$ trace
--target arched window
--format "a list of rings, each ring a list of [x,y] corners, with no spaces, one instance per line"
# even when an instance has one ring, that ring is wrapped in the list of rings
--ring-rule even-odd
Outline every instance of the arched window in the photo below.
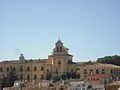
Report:
[[[30,75],[27,75],[27,79],[29,80],[30,79]]]
[[[27,68],[27,71],[30,71],[29,65]]]
[[[47,72],[49,72],[49,69],[47,69]]]
[[[60,47],[60,52],[62,52],[62,47]]]
[[[9,67],[7,67],[7,71],[9,71]]]
[[[35,73],[34,78],[35,79],[37,79],[37,75]]]
[[[35,65],[34,67],[34,71],[37,71],[37,67]]]
[[[59,47],[57,47],[57,52],[59,52]]]
[[[99,74],[99,70],[97,68],[96,70],[96,74]]]
[[[43,80],[44,79],[44,75],[41,75],[41,79]]]

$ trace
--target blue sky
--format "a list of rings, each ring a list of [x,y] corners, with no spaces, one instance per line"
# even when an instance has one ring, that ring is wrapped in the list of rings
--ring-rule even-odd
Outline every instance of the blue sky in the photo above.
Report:
[[[74,61],[86,61],[90,60],[95,61],[97,58],[106,56],[107,55],[116,55],[114,54],[120,55],[120,4],[120,0],[0,0],[0,60],[7,60],[18,59],[20,53],[23,53],[26,59],[35,58],[48,58],[48,57],[51,53],[55,43],[58,39],[60,37],[65,46],[69,48],[69,53],[73,55],[74,55]]]

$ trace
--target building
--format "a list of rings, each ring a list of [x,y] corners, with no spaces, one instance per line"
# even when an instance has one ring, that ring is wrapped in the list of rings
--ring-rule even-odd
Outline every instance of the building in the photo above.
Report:
[[[21,80],[39,80],[46,79],[46,77],[50,71],[52,74],[56,74],[61,75],[68,72],[73,72],[77,73],[81,80],[87,79],[86,78],[91,75],[102,74],[109,75],[110,77],[108,78],[113,79],[120,79],[120,67],[118,66],[107,64],[88,63],[77,62],[73,62],[73,55],[70,55],[68,52],[69,49],[63,46],[63,44],[61,40],[59,39],[55,44],[55,48],[53,49],[53,53],[47,57],[49,58],[47,59],[26,59],[23,54],[20,54],[20,56],[18,60],[14,60],[4,61],[0,62],[0,77],[7,76],[8,72],[12,70],[17,72],[16,73],[18,74],[18,78]]]
[[[110,76],[111,78],[111,75],[101,74],[97,74],[95,75],[91,75],[87,77],[86,78],[84,81],[90,84],[97,85],[104,85],[105,83],[108,84],[106,83],[111,83]]]
[[[104,84],[105,80],[107,84],[108,83],[109,83],[113,81],[114,80],[120,80],[120,66],[113,65],[111,64],[107,64],[93,63],[89,62],[91,63],[85,63],[81,65],[80,63],[80,66],[78,62],[76,68],[77,68],[77,72],[80,76],[80,79],[83,80],[90,82],[94,82],[93,83],[95,82],[97,85],[97,83],[100,84]]]
[[[22,80],[24,79],[25,80],[38,80],[45,79],[47,74],[50,72],[60,75],[67,72],[71,72],[71,71],[75,72],[76,67],[76,63],[73,63],[72,58],[73,56],[68,53],[68,51],[69,49],[63,46],[63,42],[62,44],[61,40],[58,40],[55,44],[55,49],[54,47],[52,55],[50,55],[49,54],[48,59],[28,59],[30,60],[25,59],[24,55],[22,54],[20,54],[19,60],[14,60],[4,61],[0,62],[0,76],[7,76],[8,72],[12,70],[17,72],[16,73],[18,74],[18,78]]]

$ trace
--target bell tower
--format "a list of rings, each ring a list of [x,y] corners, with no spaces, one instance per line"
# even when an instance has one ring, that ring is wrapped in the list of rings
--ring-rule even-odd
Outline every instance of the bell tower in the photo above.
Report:
[[[54,47],[52,55],[49,55],[48,57],[48,61],[52,66],[52,72],[60,75],[69,71],[70,71],[69,68],[70,64],[68,63],[72,62],[72,58],[73,56],[68,53],[68,51],[69,49],[65,47],[64,48],[63,42],[59,39],[55,44],[55,49]]]
[[[67,55],[68,54],[68,50],[70,49],[64,47],[62,41],[59,39],[55,44],[55,48],[53,50],[53,55],[59,55],[57,54],[62,55],[64,55],[62,54]]]

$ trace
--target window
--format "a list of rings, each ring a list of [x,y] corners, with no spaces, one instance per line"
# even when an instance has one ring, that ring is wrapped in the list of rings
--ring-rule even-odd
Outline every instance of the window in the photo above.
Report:
[[[105,74],[105,70],[103,68],[102,70],[102,74]]]
[[[80,78],[80,74],[78,74],[77,77]]]
[[[99,70],[97,68],[96,70],[96,74],[99,74]]]
[[[4,69],[0,68],[0,72],[3,72],[3,70]]]
[[[87,72],[88,71],[84,70],[84,74],[87,74]]]
[[[41,65],[41,71],[45,70],[44,69],[43,65],[42,67]]]
[[[57,47],[57,52],[59,52],[59,47]]]
[[[20,79],[23,79],[23,75],[20,75]]]
[[[49,72],[49,69],[47,69],[47,72]]]
[[[21,73],[23,71],[23,67],[21,65],[20,69]]]
[[[30,79],[30,75],[27,75],[27,79],[29,80]]]
[[[60,47],[60,52],[62,52],[62,47]]]
[[[92,75],[93,74],[93,70],[91,68],[89,74]]]
[[[75,69],[78,70],[80,70],[80,68]]]
[[[35,73],[34,78],[35,79],[37,79],[37,75]]]
[[[37,67],[35,65],[34,67],[34,71],[37,71]]]
[[[7,71],[9,71],[9,67],[7,67]]]
[[[30,71],[30,69],[31,68],[27,67],[27,71]]]
[[[111,74],[113,74],[113,70],[111,68]]]
[[[44,79],[44,75],[41,75],[41,79]]]

